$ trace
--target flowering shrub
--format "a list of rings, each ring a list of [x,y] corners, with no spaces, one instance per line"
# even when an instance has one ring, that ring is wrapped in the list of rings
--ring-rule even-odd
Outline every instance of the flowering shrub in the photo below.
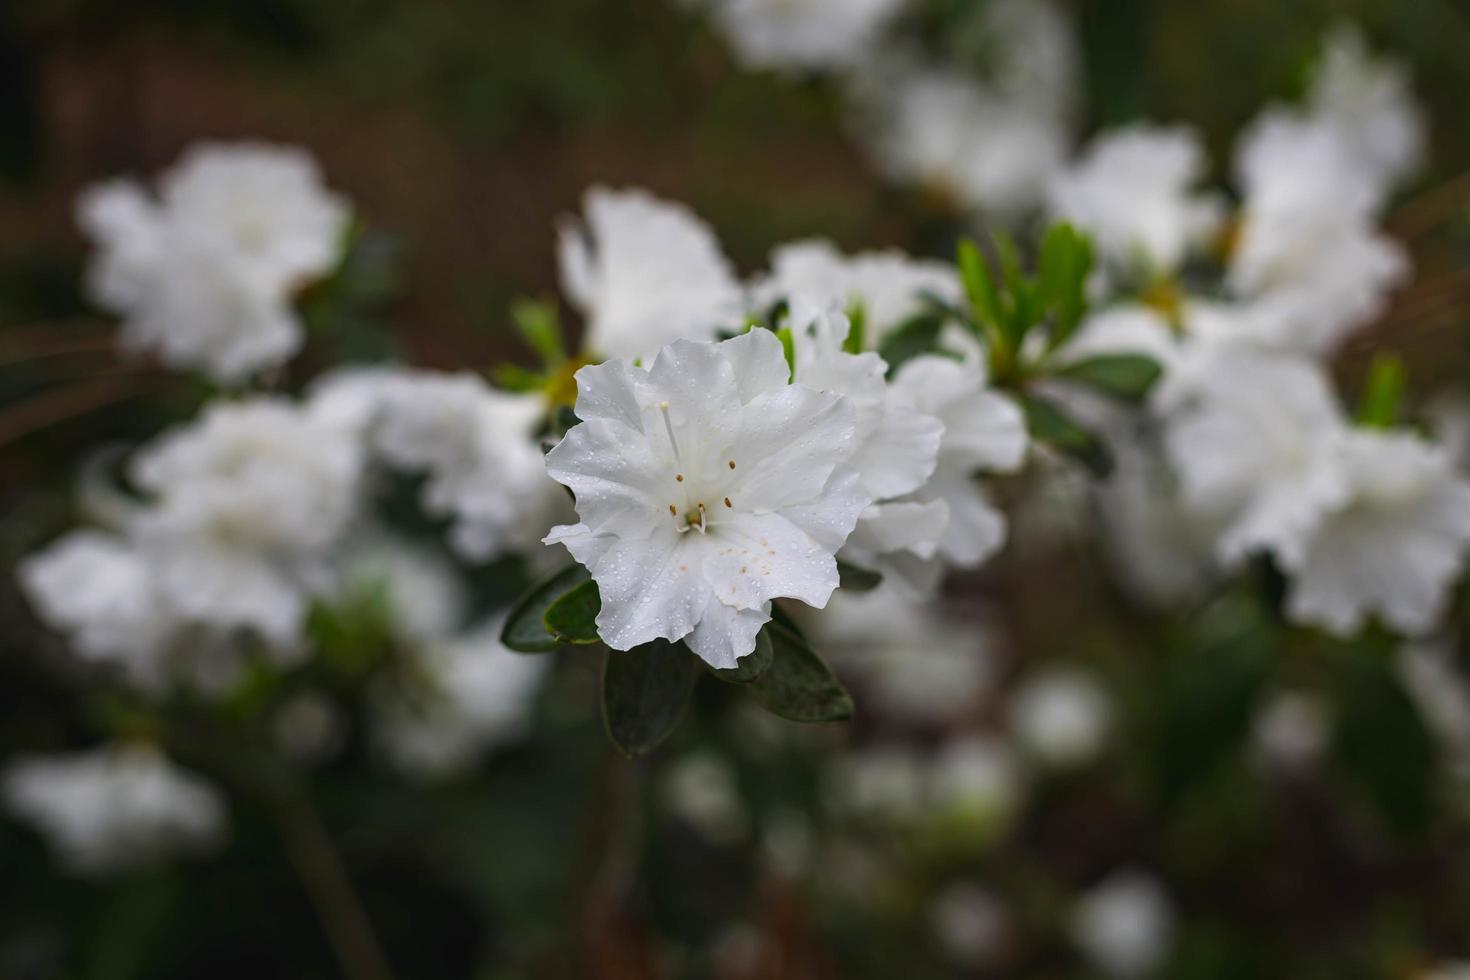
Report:
[[[1416,277],[1411,249],[1386,229],[1389,205],[1426,162],[1425,122],[1406,73],[1345,26],[1330,33],[1299,103],[1267,105],[1237,136],[1227,183],[1192,122],[1133,121],[1076,141],[1082,56],[1066,13],[1043,0],[995,0],[964,17],[897,0],[704,0],[680,5],[743,68],[786,86],[825,85],[857,146],[915,210],[945,217],[940,248],[849,252],[822,235],[771,245],[761,268],[741,270],[721,223],[644,189],[593,186],[555,231],[562,300],[517,298],[506,315],[535,362],[422,367],[413,357],[349,357],[388,298],[378,221],[302,149],[255,142],[200,142],[153,178],[106,180],[79,193],[87,300],[116,323],[118,342],[177,384],[170,421],[137,444],[96,450],[79,467],[77,519],[26,545],[13,575],[53,670],[83,703],[72,731],[44,736],[4,766],[2,803],[77,878],[113,876],[237,847],[263,813],[300,876],[343,973],[364,980],[389,976],[370,911],[353,889],[348,829],[329,833],[315,807],[339,773],[368,773],[381,834],[438,838],[403,814],[503,767],[546,773],[555,789],[506,802],[505,890],[476,897],[500,917],[537,892],[536,921],[502,959],[534,972],[559,876],[520,851],[571,852],[571,811],[594,813],[587,908],[646,890],[710,957],[647,975],[776,976],[781,916],[838,935],[854,975],[892,975],[912,955],[922,976],[964,971],[1052,977],[1061,961],[1104,976],[1451,975],[1470,948],[1396,908],[1373,920],[1376,945],[1324,958],[1290,935],[1294,893],[1243,851],[1292,844],[1265,831],[1265,787],[1316,788],[1315,806],[1399,846],[1462,830],[1461,781],[1470,749],[1470,698],[1457,659],[1470,540],[1469,412],[1453,395],[1419,385],[1377,322]],[[732,853],[770,895],[711,911],[644,823],[674,826],[715,863]],[[1331,840],[1376,874],[1388,861],[1334,823]],[[1244,885],[1219,903],[1205,894],[1239,862]],[[1260,924],[1235,906],[1260,901],[1289,921]]]

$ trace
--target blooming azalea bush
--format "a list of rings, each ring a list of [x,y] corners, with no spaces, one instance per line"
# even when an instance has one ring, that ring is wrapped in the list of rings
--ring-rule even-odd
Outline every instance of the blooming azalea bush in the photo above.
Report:
[[[105,179],[75,196],[86,260],[75,280],[133,367],[155,372],[166,394],[123,443],[93,439],[69,466],[73,504],[14,536],[15,654],[40,680],[3,735],[1,844],[102,903],[72,943],[45,916],[0,934],[0,962],[63,975],[108,975],[108,888],[125,904],[157,891],[119,975],[190,975],[235,947],[158,869],[221,881],[226,906],[287,907],[305,952],[283,969],[375,980],[395,975],[893,976],[1454,976],[1470,950],[1458,920],[1469,909],[1452,846],[1464,828],[1470,701],[1462,655],[1470,529],[1470,408],[1383,325],[1430,272],[1387,216],[1428,162],[1427,122],[1405,69],[1343,24],[1326,34],[1299,100],[1265,105],[1221,157],[1190,120],[1105,126],[1081,142],[1083,51],[1066,8],[1045,0],[932,5],[896,0],[690,0],[667,12],[758,83],[822,97],[928,245],[849,251],[821,233],[759,240],[641,187],[593,184],[548,235],[561,293],[509,300],[505,359],[413,357],[413,329],[392,330],[401,258],[376,216],[305,149],[257,140],[198,142],[153,174]],[[250,879],[279,853],[299,885]],[[414,972],[415,942],[455,962]]]

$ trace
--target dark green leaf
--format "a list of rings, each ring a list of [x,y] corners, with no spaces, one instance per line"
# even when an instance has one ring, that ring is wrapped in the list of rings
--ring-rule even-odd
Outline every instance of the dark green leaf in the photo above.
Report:
[[[772,642],[766,630],[758,634],[756,648],[749,654],[738,660],[736,667],[727,669],[711,669],[715,676],[726,682],[741,684],[751,683],[764,674],[773,661],[773,647]]]
[[[861,302],[856,302],[849,308],[848,315],[850,323],[850,328],[843,345],[844,352],[859,354],[864,351],[866,328],[866,313],[865,308]]]
[[[1067,224],[1058,224],[1049,229],[1043,241],[1038,269],[1038,290],[1041,302],[1053,316],[1049,346],[1056,348],[1072,335],[1086,311],[1086,285],[1093,259],[1090,240]]]
[[[998,327],[1002,318],[1000,302],[995,284],[984,258],[973,240],[963,239],[958,245],[957,260],[962,282],[973,320],[988,333],[993,333]]]
[[[548,632],[545,620],[548,610],[560,599],[590,580],[590,575],[582,565],[573,565],[535,586],[521,597],[513,607],[502,630],[501,641],[509,649],[523,653],[541,653],[554,651],[561,643]]]
[[[879,354],[887,364],[890,377],[907,361],[915,357],[935,351],[944,321],[943,316],[935,313],[923,313],[910,318],[884,338],[879,348]]]
[[[599,641],[595,619],[601,610],[600,595],[596,582],[587,581],[557,599],[545,612],[543,620],[546,631],[561,642],[575,644],[591,644]]]
[[[1092,357],[1063,366],[1055,371],[1056,376],[1070,379],[1097,389],[1113,397],[1133,401],[1143,400],[1161,375],[1162,371],[1158,363],[1149,357],[1133,354],[1111,354]]]
[[[863,592],[870,591],[880,585],[883,578],[882,574],[855,566],[840,560],[837,563],[840,580],[840,588],[856,592]]]
[[[1109,450],[1099,437],[1075,421],[1054,403],[1046,399],[1032,396],[1026,399],[1024,407],[1029,431],[1032,438],[1078,460],[1096,476],[1103,477],[1111,471],[1113,461]]]
[[[1358,422],[1365,427],[1386,428],[1394,425],[1398,418],[1406,382],[1404,367],[1402,361],[1397,355],[1377,354],[1372,362],[1358,412]]]
[[[772,642],[774,659],[769,668],[746,688],[759,703],[774,714],[794,721],[812,723],[842,721],[851,718],[854,706],[850,696],[830,669],[800,636],[773,621],[764,628]]]
[[[609,737],[629,757],[648,753],[667,737],[677,725],[692,692],[699,673],[698,660],[683,644],[657,640],[626,651],[608,650],[604,661],[602,680],[602,702],[604,723]]]

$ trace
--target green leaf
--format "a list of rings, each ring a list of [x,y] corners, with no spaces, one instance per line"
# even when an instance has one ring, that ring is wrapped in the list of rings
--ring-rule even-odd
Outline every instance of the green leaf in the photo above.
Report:
[[[1061,367],[1054,372],[1056,376],[1086,384],[1114,397],[1131,401],[1140,401],[1147,395],[1162,374],[1161,366],[1150,357],[1132,354],[1110,354],[1087,358]]]
[[[561,643],[547,631],[546,613],[559,600],[590,580],[590,574],[579,563],[557,573],[526,592],[513,606],[501,634],[501,642],[509,649],[523,653],[544,653],[556,650]]]
[[[587,581],[560,597],[548,607],[543,617],[543,621],[546,631],[562,643],[587,644],[600,642],[595,620],[601,609],[600,594],[596,582]]]
[[[755,700],[773,714],[798,722],[814,723],[842,721],[851,718],[854,708],[851,697],[830,669],[800,636],[773,621],[763,631],[769,633],[773,648],[773,664],[746,688]]]
[[[784,326],[776,331],[777,336],[781,343],[786,361],[793,377],[795,376],[796,364],[796,357],[794,345],[794,336],[789,326]]]
[[[548,366],[559,364],[567,358],[557,312],[553,304],[527,299],[522,299],[511,303],[510,314],[518,331],[526,342]]]
[[[1402,360],[1397,355],[1382,353],[1375,356],[1370,368],[1364,391],[1357,414],[1359,423],[1365,427],[1386,428],[1393,426],[1398,419],[1406,383],[1406,376]]]
[[[746,684],[753,682],[763,675],[773,662],[773,645],[767,631],[763,629],[758,635],[755,649],[749,654],[739,659],[736,667],[726,669],[710,668],[712,673],[721,680],[729,683]]]
[[[943,316],[933,313],[923,313],[910,318],[883,339],[878,352],[888,366],[888,373],[890,377],[906,362],[915,357],[935,351],[944,321]]]
[[[1043,398],[1033,396],[1026,399],[1024,407],[1029,432],[1032,438],[1078,460],[1095,476],[1104,477],[1111,471],[1113,463],[1111,453],[1099,437],[1075,421],[1053,402]]]
[[[698,660],[683,644],[657,640],[626,651],[608,650],[604,660],[602,680],[602,702],[604,725],[609,736],[622,752],[631,757],[649,752],[665,739],[676,727],[693,690],[699,673]]]
[[[1048,230],[1042,243],[1038,274],[1038,290],[1041,301],[1054,317],[1051,329],[1050,346],[1053,350],[1066,341],[1074,332],[1086,311],[1086,284],[1094,261],[1090,239],[1079,233],[1070,225],[1064,223],[1053,226]]]
[[[538,392],[546,386],[546,379],[544,375],[519,365],[507,363],[495,367],[492,372],[492,378],[496,386],[507,391],[518,393]]]
[[[847,353],[858,354],[862,353],[864,349],[866,328],[866,313],[864,305],[859,301],[852,304],[848,312],[850,327],[848,334],[844,341],[843,348]]]
[[[882,581],[883,577],[881,573],[865,569],[840,560],[837,563],[839,578],[839,587],[843,589],[858,592],[866,592],[876,588]]]
[[[970,239],[961,239],[957,251],[957,261],[965,293],[970,306],[972,316],[977,324],[992,334],[998,328],[1002,318],[998,293],[987,264],[975,242]]]

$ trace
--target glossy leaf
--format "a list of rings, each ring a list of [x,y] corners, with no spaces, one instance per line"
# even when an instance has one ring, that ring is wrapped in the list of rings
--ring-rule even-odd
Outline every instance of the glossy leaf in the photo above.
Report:
[[[588,580],[559,598],[548,607],[543,617],[543,622],[547,632],[561,642],[575,644],[587,644],[600,642],[595,621],[601,609],[600,594],[596,583]]]
[[[754,699],[773,714],[798,722],[814,723],[842,721],[851,718],[854,708],[851,697],[830,669],[799,635],[773,621],[762,631],[769,634],[773,649],[773,661],[769,668],[747,688]]]
[[[608,650],[604,661],[602,679],[602,704],[604,724],[608,735],[621,751],[631,757],[647,753],[659,744],[676,728],[699,675],[698,659],[681,643],[657,640],[626,651]]]
[[[523,653],[542,653],[554,651],[561,643],[548,632],[545,620],[548,610],[559,600],[590,580],[590,575],[582,565],[573,565],[545,580],[525,593],[513,607],[502,630],[501,641],[508,649]]]
[[[736,668],[720,669],[711,668],[712,673],[719,679],[730,683],[743,684],[751,683],[763,675],[773,662],[773,645],[767,631],[763,629],[758,635],[755,649],[749,654],[738,660]]]

